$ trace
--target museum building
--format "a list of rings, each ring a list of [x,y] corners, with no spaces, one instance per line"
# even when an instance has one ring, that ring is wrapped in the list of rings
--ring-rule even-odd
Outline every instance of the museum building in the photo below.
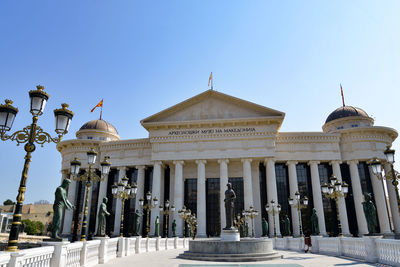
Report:
[[[328,182],[330,176],[334,175],[349,185],[349,192],[346,198],[339,198],[338,207],[343,235],[360,236],[369,233],[362,205],[365,193],[372,193],[374,203],[377,209],[378,233],[389,235],[400,232],[400,219],[394,186],[389,182],[379,180],[366,163],[373,157],[383,159],[385,150],[397,137],[397,131],[391,128],[374,125],[374,120],[362,109],[350,106],[339,107],[329,115],[322,127],[322,132],[280,132],[285,113],[212,90],[208,90],[202,93],[142,120],[141,124],[149,133],[149,138],[121,140],[115,127],[104,120],[95,120],[85,123],[76,134],[77,139],[62,141],[56,146],[62,157],[62,179],[69,177],[70,162],[76,157],[82,162],[81,174],[87,171],[86,152],[93,148],[98,152],[96,167],[100,173],[100,162],[104,156],[110,157],[111,170],[102,182],[93,182],[90,190],[87,236],[94,236],[97,230],[97,213],[103,197],[108,197],[107,235],[112,236],[119,235],[122,211],[124,214],[124,236],[133,235],[134,215],[136,209],[140,210],[139,201],[148,192],[159,199],[162,206],[167,200],[177,208],[169,217],[169,236],[171,236],[171,222],[176,219],[176,235],[183,236],[183,223],[177,211],[185,206],[196,214],[198,224],[197,233],[199,237],[218,236],[225,225],[224,196],[227,182],[231,183],[236,194],[235,209],[236,214],[252,206],[260,213],[254,220],[254,230],[256,238],[262,235],[261,219],[268,218],[270,236],[274,235],[274,224],[276,233],[280,237],[280,217],[287,215],[290,220],[292,235],[299,236],[299,217],[297,208],[289,206],[288,199],[298,191],[302,197],[308,196],[308,206],[302,210],[301,221],[305,233],[310,233],[312,208],[316,209],[321,235],[334,236],[338,234],[337,208],[334,200],[325,198],[321,191],[321,185]],[[85,182],[73,181],[68,190],[68,198],[76,207],[74,211],[66,210],[63,220],[62,234],[78,241],[82,222],[85,193]],[[136,198],[126,200],[124,212],[120,199],[114,199],[110,188],[125,176],[129,178],[129,182],[138,184]],[[150,220],[150,237],[153,233],[156,216],[160,216],[161,230],[165,219],[158,208],[151,209]],[[273,216],[265,210],[265,205],[272,200],[281,205],[281,213]],[[141,219],[141,233],[146,236],[146,214]]]

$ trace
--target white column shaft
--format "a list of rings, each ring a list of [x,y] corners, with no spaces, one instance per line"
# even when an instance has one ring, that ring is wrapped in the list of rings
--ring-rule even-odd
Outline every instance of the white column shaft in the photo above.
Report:
[[[144,195],[145,171],[146,167],[142,165],[138,166],[136,166],[137,170],[137,193],[135,199],[135,209],[140,211],[141,209],[139,203],[139,199],[143,198],[144,199],[145,199]],[[143,223],[142,216],[140,220],[140,224],[139,235],[141,235],[142,231]]]
[[[393,180],[386,180],[386,184],[388,192],[389,197],[390,209],[391,211],[394,228],[394,230],[396,234],[400,234],[400,218],[397,200],[396,189],[394,185],[392,183]],[[391,166],[388,162],[384,167],[385,171],[385,174],[390,174],[392,170]]]
[[[350,236],[349,226],[348,221],[347,211],[346,207],[345,198],[341,197],[338,201],[340,220],[342,228],[342,234],[346,236]],[[331,162],[333,173],[336,177],[337,177],[338,181],[342,181],[342,179],[340,167],[340,163],[336,161],[332,161],[334,162]]]
[[[198,223],[197,236],[200,237],[206,237],[206,192],[205,167],[206,161],[204,160],[198,160],[196,161],[197,165],[197,215],[196,213]]]
[[[288,161],[287,163],[288,167],[289,183],[290,197],[294,199],[295,199],[295,194],[298,190],[298,186],[297,175],[296,166],[297,162],[292,161]],[[297,207],[293,206],[291,208],[292,221],[293,229],[293,236],[296,237],[300,235],[299,224],[299,216]],[[303,197],[305,196],[300,196]]]
[[[363,199],[361,184],[358,170],[357,161],[351,160],[353,161],[348,161],[349,167],[350,169],[351,183],[355,208],[357,220],[358,230],[359,236],[363,235],[368,234],[368,228],[362,205]]]
[[[376,175],[375,175],[372,170],[370,166],[369,171],[371,179],[371,184],[372,184],[375,201],[379,222],[380,229],[382,234],[390,234],[391,232],[390,224],[387,211],[386,200],[384,193],[382,181],[378,179]]]
[[[225,195],[226,185],[228,182],[228,166],[229,160],[227,159],[222,159],[217,161],[220,165],[220,208],[221,230],[226,227],[226,221],[225,206],[224,201]]]
[[[183,161],[174,161],[175,167],[174,191],[174,201],[176,209],[175,210],[173,218],[176,220],[176,234],[179,238],[183,236],[183,223],[178,213],[178,210],[182,209],[182,208],[184,204],[183,185]]]
[[[322,195],[320,181],[318,167],[319,162],[312,161],[310,162],[311,178],[313,195],[314,209],[315,207],[317,213],[319,226],[320,234],[324,236],[327,236],[325,223],[324,212],[323,208]]]
[[[243,172],[244,192],[244,207],[245,209],[249,209],[250,207],[254,207],[253,202],[252,178],[251,171],[251,159],[242,159],[243,167]],[[249,220],[249,234],[253,232],[251,220]]]
[[[270,158],[265,159],[266,167],[266,173],[267,197],[269,205],[273,199],[275,201],[275,205],[278,205],[278,201],[277,186],[276,182],[275,163],[274,159]],[[270,236],[274,236],[274,224],[276,229],[276,234],[277,236],[281,236],[280,229],[280,224],[279,213],[275,214],[275,221],[273,220],[273,216],[270,212],[269,216],[269,220]]]
[[[152,200],[155,196],[159,201],[159,204],[163,204],[163,203],[160,198],[161,182],[161,176],[163,168],[162,167],[162,163],[161,161],[157,161],[155,162],[154,163],[153,169],[152,190]],[[160,216],[160,213],[158,205],[156,207],[151,210],[150,221],[150,231],[149,236],[154,236],[155,228],[155,221],[157,216]],[[162,228],[160,232],[161,234],[162,232]],[[152,204],[154,204],[153,201]]]
[[[121,199],[117,198],[116,201],[116,208],[114,224],[114,235],[118,236],[120,233],[120,227],[122,210],[122,203]],[[118,168],[119,174],[119,179],[118,181],[120,182],[122,178],[126,175],[126,168],[124,167],[120,167]]]

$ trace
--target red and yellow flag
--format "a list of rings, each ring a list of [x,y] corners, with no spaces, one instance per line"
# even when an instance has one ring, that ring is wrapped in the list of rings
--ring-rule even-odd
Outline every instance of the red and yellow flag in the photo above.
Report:
[[[212,71],[209,78],[208,86],[210,86],[210,85],[212,78]]]
[[[96,109],[94,108],[101,107],[103,106],[103,98],[91,111],[92,112]]]

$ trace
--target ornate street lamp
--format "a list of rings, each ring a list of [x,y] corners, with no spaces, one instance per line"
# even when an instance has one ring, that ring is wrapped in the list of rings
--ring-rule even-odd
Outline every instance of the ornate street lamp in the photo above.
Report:
[[[400,177],[400,173],[399,172],[395,170],[393,165],[395,161],[394,157],[395,151],[388,146],[386,150],[384,152],[386,160],[390,165],[390,172],[386,173],[386,171],[384,176],[382,173],[382,168],[381,164],[382,164],[381,160],[377,159],[376,157],[369,161],[369,165],[370,165],[373,172],[377,177],[380,180],[386,179],[387,180],[391,180],[395,188],[396,197],[397,199],[398,207],[399,209],[400,202],[399,197],[398,186]]]
[[[281,206],[278,202],[277,206],[274,200],[271,200],[270,204],[267,203],[265,206],[265,208],[267,212],[272,214],[273,215],[274,231],[274,237],[276,237],[276,227],[275,218],[275,214],[279,214],[281,210]]]
[[[152,209],[157,207],[158,205],[158,201],[157,197],[154,197],[153,200],[153,204],[152,205],[151,192],[149,192],[146,194],[146,198],[147,202],[145,205],[143,198],[139,199],[139,204],[142,209],[146,211],[146,237],[148,237],[150,232],[150,225],[149,220],[150,220],[149,216],[150,216],[149,214],[151,210]]]
[[[257,215],[258,217],[258,211],[253,208],[255,207],[251,206],[250,207],[248,210],[244,210],[242,213],[245,218],[247,218],[247,217],[251,219],[252,227],[252,232],[251,237],[255,238],[254,227],[254,219]]]
[[[81,175],[78,175],[80,170],[81,162],[76,158],[70,162],[70,170],[73,180],[77,181],[86,182],[86,193],[84,207],[84,214],[83,221],[81,229],[81,241],[86,241],[87,220],[88,210],[88,206],[89,198],[91,183],[92,181],[99,182],[103,181],[108,174],[110,169],[111,164],[109,161],[109,157],[104,157],[104,161],[100,163],[101,167],[101,176],[98,176],[95,169],[93,167],[96,161],[97,155],[98,154],[92,147],[87,153],[87,162],[89,167],[88,171]]]
[[[181,210],[178,211],[179,216],[184,220],[184,229],[185,237],[187,237],[188,225],[187,225],[189,221],[191,214],[192,214],[190,209],[186,209],[186,206],[183,206]]]
[[[246,217],[245,213],[247,212],[243,211],[242,214],[244,216],[240,216],[242,215],[238,213],[236,216],[235,221],[235,225],[237,229],[240,229],[241,224],[242,225],[243,233],[243,237],[247,237],[244,230],[245,230]]]
[[[164,204],[164,209],[162,205],[159,206],[160,213],[165,217],[164,229],[164,233],[165,237],[168,237],[168,223],[170,214],[171,214],[175,211],[175,207],[173,204],[171,207],[168,199]]]
[[[117,186],[116,182],[112,187],[112,191],[113,197],[117,199],[121,199],[122,203],[121,212],[120,235],[120,237],[123,237],[123,233],[124,213],[124,205],[126,200],[135,198],[137,191],[137,187],[136,183],[133,183],[133,185],[128,184],[129,179],[125,175]]]
[[[194,213],[189,216],[188,223],[190,226],[191,233],[189,234],[192,234],[193,240],[195,239],[197,226],[197,222],[196,213],[195,215]]]
[[[335,177],[337,176],[332,175],[329,180],[330,184],[325,183],[321,185],[321,189],[323,194],[328,198],[334,199],[336,204],[337,215],[339,234],[339,236],[343,236],[342,233],[340,217],[340,212],[339,208],[338,203],[339,198],[344,198],[347,196],[348,190],[348,186],[345,182],[341,182]]]
[[[7,251],[18,251],[18,244],[19,230],[21,223],[21,216],[28,175],[28,171],[31,158],[31,153],[35,151],[35,143],[39,144],[43,147],[44,143],[59,143],[64,135],[68,132],[69,125],[74,114],[72,111],[68,110],[68,104],[62,104],[62,108],[54,110],[55,119],[56,125],[55,130],[58,136],[53,138],[49,133],[43,131],[43,129],[37,125],[38,117],[43,114],[46,102],[49,98],[49,94],[46,93],[43,86],[38,85],[36,90],[29,91],[30,101],[31,102],[30,109],[32,116],[32,123],[21,130],[17,131],[10,135],[7,135],[6,132],[11,130],[15,118],[18,111],[18,109],[12,106],[13,101],[9,100],[5,100],[5,104],[0,104],[0,136],[1,140],[5,141],[7,140],[16,141],[18,145],[25,143],[24,149],[26,152],[24,165],[20,181],[20,185],[18,190],[17,201],[14,212],[13,219],[8,242]]]
[[[297,208],[299,221],[299,231],[300,237],[303,237],[302,225],[301,210],[302,208],[306,208],[308,204],[308,200],[307,196],[303,196],[305,197],[301,199],[300,194],[297,190],[294,198],[289,198],[288,203],[289,201],[290,206]]]

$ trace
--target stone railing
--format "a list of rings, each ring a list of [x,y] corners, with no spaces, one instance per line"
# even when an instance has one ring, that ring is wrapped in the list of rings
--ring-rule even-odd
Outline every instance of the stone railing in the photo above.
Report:
[[[104,263],[116,257],[123,257],[134,254],[154,251],[167,250],[188,247],[189,239],[183,238],[144,238],[138,237],[124,238],[121,237],[117,238],[97,238],[91,241],[70,243],[71,242],[43,242],[41,247],[26,249],[21,250],[17,252],[0,252],[0,267],[34,267],[38,266],[49,267],[79,267],[81,266],[88,267]]]
[[[365,236],[361,238],[345,237],[332,237],[312,236],[311,239],[312,243],[311,252],[335,256],[344,256],[362,260],[373,263],[379,263],[396,266],[400,266],[400,240],[388,239],[382,239],[382,236]],[[285,237],[283,238],[274,238],[273,241],[275,250],[276,249],[301,251],[307,248],[304,244],[304,238],[299,238]]]

